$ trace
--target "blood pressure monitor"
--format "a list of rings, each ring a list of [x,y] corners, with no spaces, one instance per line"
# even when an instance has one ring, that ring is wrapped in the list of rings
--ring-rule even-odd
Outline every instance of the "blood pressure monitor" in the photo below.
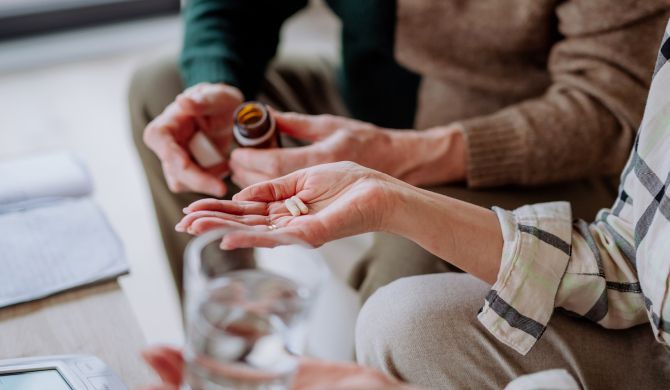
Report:
[[[5,360],[0,360],[0,390],[129,390],[118,376],[101,360],[95,356],[86,354],[79,355],[67,355],[25,358]]]

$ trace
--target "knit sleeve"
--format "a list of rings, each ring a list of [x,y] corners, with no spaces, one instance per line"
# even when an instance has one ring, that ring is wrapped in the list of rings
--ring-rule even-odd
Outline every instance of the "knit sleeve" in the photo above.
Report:
[[[184,13],[185,25],[184,44],[180,60],[180,72],[186,88],[202,82],[223,82],[240,88],[247,100],[254,99],[259,90],[267,64],[275,54],[279,41],[279,31],[284,21],[307,4],[307,0],[284,0],[280,1],[270,0],[255,1],[243,0],[190,0]]]
[[[634,1],[620,2],[571,0],[557,6],[558,30],[562,37],[551,49],[548,66],[552,79],[552,84],[541,97],[521,102],[487,116],[461,121],[468,147],[467,154],[468,164],[467,179],[469,187],[486,187],[510,184],[529,185],[551,183],[597,175],[617,175],[624,165],[643,114],[646,94],[650,84],[657,47],[663,36],[663,28],[668,16],[667,5],[658,1]]]

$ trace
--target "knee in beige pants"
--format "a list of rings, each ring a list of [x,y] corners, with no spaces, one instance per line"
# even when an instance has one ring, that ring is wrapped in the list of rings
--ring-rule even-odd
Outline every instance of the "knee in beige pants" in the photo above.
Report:
[[[607,330],[596,324],[555,313],[545,333],[527,355],[523,356],[494,338],[476,318],[490,286],[467,274],[445,273],[403,278],[377,290],[364,305],[359,315],[356,332],[356,349],[359,363],[369,365],[395,378],[429,388],[440,389],[501,389],[518,376],[555,368],[565,368],[586,389],[642,388],[649,389],[664,389],[670,381],[670,356],[654,338],[649,326],[645,325],[623,330]]]

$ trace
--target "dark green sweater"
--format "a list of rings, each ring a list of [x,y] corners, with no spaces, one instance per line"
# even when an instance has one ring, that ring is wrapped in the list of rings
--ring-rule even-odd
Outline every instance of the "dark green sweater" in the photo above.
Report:
[[[279,41],[279,31],[284,21],[307,4],[307,0],[191,0],[185,11],[186,30],[181,61],[181,72],[186,88],[201,82],[224,82],[240,88],[248,101],[254,99],[259,91],[267,64],[274,57]],[[325,0],[342,22],[342,65],[339,76],[339,85],[343,98],[353,117],[385,127],[396,128],[413,128],[419,77],[396,64],[394,56],[394,42],[396,15],[396,0]]]

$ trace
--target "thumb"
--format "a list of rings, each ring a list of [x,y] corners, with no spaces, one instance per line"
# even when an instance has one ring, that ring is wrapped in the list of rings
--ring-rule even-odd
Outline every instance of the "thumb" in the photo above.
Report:
[[[310,142],[320,141],[326,138],[341,126],[337,117],[326,115],[320,115],[316,116],[293,113],[284,113],[272,110],[272,114],[276,121],[278,129],[280,132],[298,139],[312,141]]]
[[[301,188],[300,182],[303,175],[304,171],[298,171],[288,175],[275,179],[255,184],[244,189],[234,196],[234,201],[250,201],[270,203],[275,201],[284,200],[300,192]]]
[[[232,117],[234,110],[244,101],[244,97],[240,90],[234,87],[228,85],[220,84],[200,83],[186,90],[176,98],[177,104],[187,113],[192,115],[205,116],[219,115]]]

